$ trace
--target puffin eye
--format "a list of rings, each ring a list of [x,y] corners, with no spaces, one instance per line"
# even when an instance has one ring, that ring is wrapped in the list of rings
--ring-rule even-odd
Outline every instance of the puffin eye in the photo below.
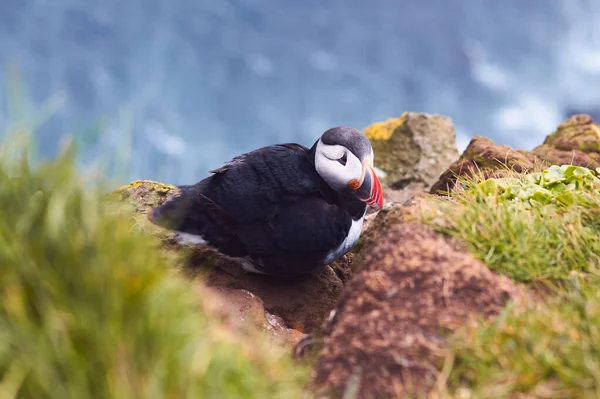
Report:
[[[345,152],[344,155],[340,158],[336,160],[341,164],[345,166],[347,162],[347,156]]]

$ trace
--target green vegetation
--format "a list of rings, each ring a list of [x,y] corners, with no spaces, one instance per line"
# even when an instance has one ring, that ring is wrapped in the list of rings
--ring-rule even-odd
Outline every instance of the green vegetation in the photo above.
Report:
[[[159,254],[155,241],[134,232],[126,219],[113,217],[101,201],[96,188],[90,188],[84,177],[78,175],[74,166],[74,151],[68,149],[53,161],[31,168],[28,162],[20,162],[21,146],[5,144],[0,152],[0,398],[291,398],[300,397],[305,376],[284,352],[258,333],[233,331],[227,323],[204,312],[202,298],[198,298],[192,285],[172,271],[172,264]]]
[[[542,172],[499,179],[465,180],[444,213],[447,223],[437,224],[436,228],[466,241],[472,251],[493,269],[537,288],[543,281],[549,288],[536,292],[542,299],[530,300],[518,306],[512,304],[495,320],[458,332],[451,340],[453,361],[448,383],[450,393],[460,397],[494,398],[511,397],[541,397],[546,398],[569,397],[600,397],[600,279],[598,273],[600,246],[600,181],[594,172],[585,168],[570,166],[554,166]]]
[[[524,309],[510,307],[493,323],[457,334],[452,343],[455,359],[449,382],[452,388],[468,388],[472,397],[483,398],[525,397],[542,398],[596,398],[600,396],[600,291],[598,280],[588,284],[574,277],[566,292],[558,292],[556,298],[549,299],[547,303],[529,306]]]
[[[555,165],[541,172],[527,174],[518,178],[514,177],[497,179],[489,179],[478,184],[479,191],[473,190],[479,200],[491,197],[501,202],[511,201],[516,202],[521,201],[532,207],[538,207],[544,205],[553,205],[564,207],[576,204],[594,206],[593,198],[600,193],[600,181],[590,169],[571,165],[557,166]]]
[[[475,179],[461,181],[463,188],[454,194],[452,205],[443,207],[447,223],[432,226],[445,233],[458,237],[469,245],[471,250],[494,270],[505,274],[518,281],[558,280],[568,277],[571,271],[589,271],[599,266],[600,243],[598,239],[600,232],[599,218],[600,206],[600,181],[590,169],[572,166],[554,166],[542,172],[499,179],[490,179],[480,182]]]

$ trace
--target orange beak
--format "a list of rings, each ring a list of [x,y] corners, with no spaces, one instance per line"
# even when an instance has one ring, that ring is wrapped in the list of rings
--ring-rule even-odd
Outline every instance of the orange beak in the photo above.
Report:
[[[384,204],[383,190],[380,182],[372,166],[372,163],[370,159],[366,159],[363,163],[363,169],[361,179],[358,187],[355,192],[356,197],[369,205],[378,209],[382,208]]]

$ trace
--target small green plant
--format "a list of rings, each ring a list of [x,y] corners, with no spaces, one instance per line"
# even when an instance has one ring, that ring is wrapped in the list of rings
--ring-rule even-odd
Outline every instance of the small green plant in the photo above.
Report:
[[[284,352],[260,335],[241,335],[233,333],[225,322],[213,318],[203,311],[203,301],[195,295],[192,284],[174,274],[168,260],[159,253],[155,241],[134,232],[126,219],[112,216],[101,200],[95,184],[89,186],[74,168],[74,151],[68,149],[58,158],[34,168],[25,160],[18,162],[21,149],[6,143],[0,151],[0,398],[271,398],[294,398],[301,397],[304,373]]]
[[[587,168],[570,165],[559,166],[555,165],[543,171],[524,175],[520,177],[513,177],[494,179],[488,179],[478,184],[476,192],[481,196],[486,197],[493,196],[499,201],[520,201],[525,202],[532,206],[537,206],[553,204],[558,206],[583,205],[592,205],[596,203],[589,197],[600,195],[600,181],[594,172]]]

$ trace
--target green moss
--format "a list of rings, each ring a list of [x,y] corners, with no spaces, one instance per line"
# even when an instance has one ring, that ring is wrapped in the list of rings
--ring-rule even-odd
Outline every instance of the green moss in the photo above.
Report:
[[[155,240],[132,230],[131,219],[113,213],[96,192],[85,189],[73,166],[73,153],[68,153],[56,160],[32,170],[24,163],[17,165],[0,158],[0,314],[0,397],[80,399],[91,398],[293,398],[301,396],[304,372],[292,363],[287,354],[257,332],[237,333],[225,321],[216,319],[204,311],[203,301],[195,295],[192,284],[173,273],[173,264],[158,251]]]

